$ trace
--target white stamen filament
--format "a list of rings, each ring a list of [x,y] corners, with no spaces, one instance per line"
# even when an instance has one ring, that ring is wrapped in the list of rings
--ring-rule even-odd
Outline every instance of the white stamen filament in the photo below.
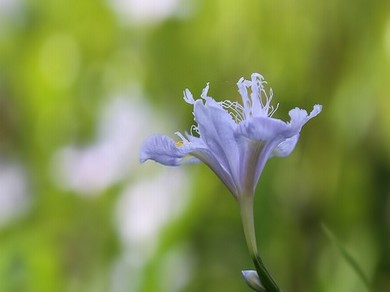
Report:
[[[193,137],[194,136],[193,132],[197,132],[196,133],[199,137],[200,133],[199,135],[199,130],[197,126],[193,125],[192,125],[190,129],[190,133]]]
[[[175,132],[175,134],[182,140],[176,143],[177,145],[181,143],[180,142],[183,144],[189,142],[180,132]]]
[[[229,114],[233,117],[236,123],[238,123],[245,119],[244,109],[242,105],[237,102],[234,102],[229,100],[225,100],[220,103],[224,109],[228,110]]]

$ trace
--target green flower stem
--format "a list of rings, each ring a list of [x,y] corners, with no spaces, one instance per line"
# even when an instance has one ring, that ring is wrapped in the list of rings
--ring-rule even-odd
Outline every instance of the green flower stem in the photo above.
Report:
[[[282,290],[278,287],[276,283],[265,266],[258,252],[257,248],[255,230],[254,224],[253,207],[253,196],[242,196],[239,201],[240,208],[243,227],[246,240],[249,252],[255,266],[262,285],[263,285],[267,292],[281,292]]]

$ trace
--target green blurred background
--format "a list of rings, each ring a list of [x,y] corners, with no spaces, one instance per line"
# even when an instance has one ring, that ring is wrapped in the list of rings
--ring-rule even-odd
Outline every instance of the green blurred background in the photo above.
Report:
[[[214,0],[82,0],[31,1],[25,0],[0,0],[0,291],[132,291],[136,292],[213,291],[249,291],[240,274],[241,269],[253,268],[247,252],[237,206],[231,195],[206,166],[199,164],[170,169],[153,163],[138,165],[139,148],[144,138],[158,132],[169,134],[189,129],[193,123],[192,108],[182,100],[182,91],[187,87],[198,97],[206,82],[210,82],[210,95],[218,100],[239,98],[235,82],[255,72],[263,74],[274,92],[274,101],[280,104],[276,117],[287,119],[288,110],[296,106],[310,110],[315,103],[323,104],[323,112],[304,127],[297,149],[287,159],[270,159],[260,180],[255,201],[255,217],[259,248],[265,262],[284,291],[366,291],[362,282],[321,229],[324,222],[354,257],[373,284],[373,291],[390,291],[390,2],[386,0],[365,1],[253,0],[236,1]]]

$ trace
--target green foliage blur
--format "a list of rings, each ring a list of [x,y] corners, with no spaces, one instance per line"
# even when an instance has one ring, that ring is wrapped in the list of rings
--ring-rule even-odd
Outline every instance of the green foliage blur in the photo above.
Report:
[[[286,120],[288,111],[296,106],[310,110],[315,103],[323,104],[323,112],[304,127],[297,147],[289,157],[269,161],[260,180],[255,199],[255,220],[260,254],[279,285],[286,292],[366,291],[363,283],[322,230],[321,225],[325,223],[354,258],[372,284],[373,291],[390,291],[390,2],[386,0],[363,1],[253,0],[234,1],[214,0],[162,0],[158,1],[92,0],[0,0],[0,291],[129,291],[133,292],[210,291],[250,291],[241,277],[241,270],[253,268],[246,246],[236,203],[227,190],[204,164],[190,165],[168,171],[166,184],[185,199],[176,215],[171,218],[171,210],[161,218],[168,218],[159,228],[149,226],[149,219],[180,200],[175,197],[152,196],[160,191],[153,178],[168,170],[151,162],[139,166],[137,158],[142,139],[151,134],[162,131],[166,134],[189,130],[193,122],[191,108],[182,99],[182,91],[188,87],[197,98],[206,82],[210,82],[210,95],[218,100],[239,98],[235,83],[242,77],[249,78],[254,71],[263,74],[274,94],[274,102],[281,104],[275,116]],[[78,155],[100,143],[99,128],[105,126],[104,112],[115,96],[123,96],[121,103],[130,104],[130,126],[139,130],[138,136],[128,137],[128,128],[108,128],[108,137],[116,129],[126,146],[115,165],[128,165],[113,180],[108,179],[110,166],[99,150],[81,174],[74,169]],[[135,191],[150,189],[150,203],[138,208]],[[139,237],[148,225],[153,235]],[[83,175],[91,179],[86,184]]]

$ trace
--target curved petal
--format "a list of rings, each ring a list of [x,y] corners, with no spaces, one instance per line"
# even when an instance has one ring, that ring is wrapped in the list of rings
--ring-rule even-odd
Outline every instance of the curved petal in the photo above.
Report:
[[[254,173],[254,177],[253,184],[254,182],[254,187],[257,185],[258,181],[268,159],[272,156],[272,152],[275,148],[276,146],[282,142],[282,138],[278,137],[276,137],[276,138],[269,141],[262,147],[261,152],[258,158],[255,171]]]
[[[290,127],[286,123],[280,120],[268,117],[252,117],[240,123],[235,134],[244,141],[240,154],[241,162],[240,164],[241,182],[242,191],[247,192],[253,192],[262,171],[274,148],[285,139],[283,134]]]
[[[204,104],[201,100],[195,101],[194,111],[195,119],[198,124],[198,128],[201,140],[225,170],[231,174],[232,178],[237,178],[239,159],[239,154],[237,142],[234,133],[236,126],[236,124],[228,112],[222,108],[220,104],[211,99]]]
[[[177,166],[182,164],[185,162],[197,162],[200,160],[187,159],[183,159],[192,151],[191,147],[185,146],[177,146],[173,139],[167,136],[163,135],[155,135],[146,139],[141,149],[140,160],[141,164],[147,160],[152,160],[167,166]]]
[[[322,106],[317,104],[313,108],[313,109],[309,115],[307,114],[306,110],[298,109],[300,108],[295,108],[289,111],[289,115],[291,118],[291,120],[289,124],[291,128],[291,130],[299,132],[303,125],[308,121],[316,116],[321,112],[322,108]]]
[[[163,135],[155,135],[146,139],[141,149],[140,160],[141,163],[150,160],[169,166],[178,166],[184,163],[198,162],[202,161],[204,163],[216,174],[232,193],[235,197],[238,194],[236,186],[230,174],[219,162],[212,152],[202,144],[202,142],[199,138],[197,142],[185,142],[183,145],[179,146],[170,137]]]
[[[288,125],[284,122],[280,120],[272,118],[266,117],[253,117],[249,119],[240,123],[237,129],[237,134],[245,136],[251,140],[258,141],[267,141],[276,137],[288,129]]]
[[[281,157],[285,157],[291,154],[291,153],[294,149],[296,145],[300,135],[298,134],[289,138],[288,138],[279,144],[272,152],[271,157],[276,156]]]
[[[264,149],[265,142],[261,141],[256,141],[250,140],[242,135],[240,138],[243,141],[242,146],[240,149],[240,194],[249,194],[253,193],[256,185],[255,182],[259,179],[256,175],[256,169],[258,168],[259,162],[262,158],[262,153]]]
[[[266,290],[262,284],[260,279],[257,273],[257,271],[253,270],[244,270],[243,269],[242,274],[245,280],[249,287],[251,287],[253,290],[258,291],[265,292]]]
[[[261,141],[268,141],[277,137],[281,138],[282,140],[291,138],[296,135],[300,132],[303,125],[312,118],[319,114],[321,111],[321,105],[315,105],[311,113],[308,115],[306,111],[298,108],[295,108],[289,112],[291,119],[290,123],[286,123],[280,120],[269,117],[252,117],[240,123],[240,124],[236,132],[252,140]]]

